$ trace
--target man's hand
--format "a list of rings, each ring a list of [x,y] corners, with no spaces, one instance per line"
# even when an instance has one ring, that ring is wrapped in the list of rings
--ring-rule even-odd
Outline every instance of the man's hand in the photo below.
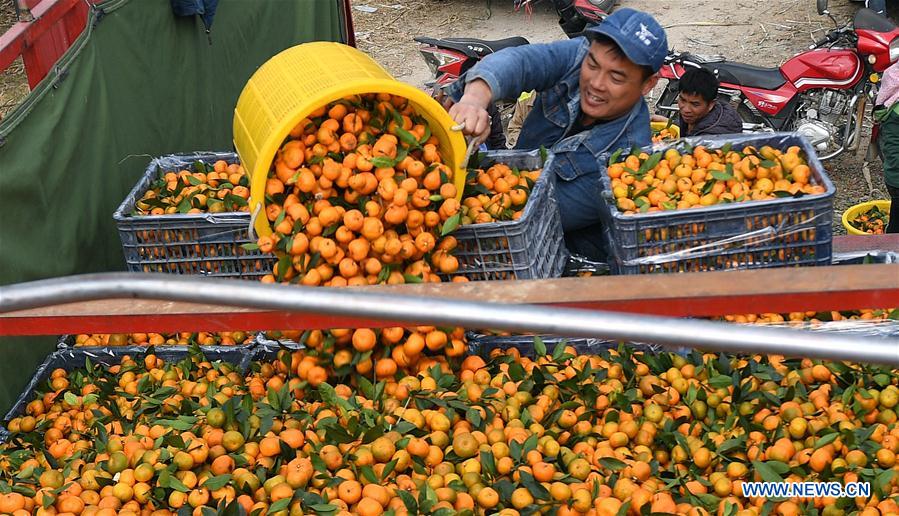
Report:
[[[663,122],[668,123],[669,119],[665,117],[660,115],[654,114],[655,115],[651,115],[651,122]]]
[[[486,82],[482,80],[475,80],[468,84],[460,101],[452,105],[448,111],[450,115],[458,124],[463,125],[462,133],[471,136],[476,140],[482,142],[486,140],[490,133],[491,123],[487,108],[492,100],[492,93]]]
[[[433,98],[441,104],[445,110],[449,111],[454,103],[451,97],[447,95],[444,89],[438,87],[434,93]]]

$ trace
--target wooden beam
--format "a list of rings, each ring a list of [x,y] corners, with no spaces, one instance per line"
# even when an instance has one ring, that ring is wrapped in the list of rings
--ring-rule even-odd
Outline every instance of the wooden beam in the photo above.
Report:
[[[851,265],[830,267],[765,269],[681,274],[549,279],[545,280],[423,284],[363,287],[368,291],[493,303],[526,304],[684,317],[703,317],[743,313],[843,310],[899,307],[899,265]],[[395,326],[400,323],[341,316],[333,316],[138,299],[108,299],[0,314],[0,335],[56,335],[66,333],[106,333],[288,329]],[[423,299],[422,306],[426,310],[427,300]]]

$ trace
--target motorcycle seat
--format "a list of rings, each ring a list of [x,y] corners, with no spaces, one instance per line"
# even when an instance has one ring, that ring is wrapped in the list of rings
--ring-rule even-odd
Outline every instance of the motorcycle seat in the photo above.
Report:
[[[686,53],[682,54],[684,59],[697,63],[719,63],[725,61],[726,59],[724,56],[716,54],[714,55],[698,54],[694,53]]]
[[[506,48],[520,46],[530,43],[525,37],[513,37],[497,40],[484,40],[473,38],[447,38],[443,39],[423,37],[416,37],[415,41],[433,46],[446,48],[460,52],[470,57],[476,58],[480,58]]]
[[[703,63],[700,65],[716,74],[721,82],[743,86],[768,90],[775,90],[781,87],[786,81],[786,79],[778,68],[768,68],[755,66],[746,64],[724,61],[720,62]]]
[[[870,9],[863,8],[858,10],[853,20],[853,27],[856,29],[869,30],[881,33],[887,33],[896,29],[896,25],[887,18]]]

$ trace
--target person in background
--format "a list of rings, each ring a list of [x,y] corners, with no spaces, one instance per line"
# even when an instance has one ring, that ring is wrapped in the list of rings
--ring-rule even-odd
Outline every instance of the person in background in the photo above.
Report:
[[[513,114],[508,124],[507,137],[508,146],[513,149],[516,144],[522,127],[526,118],[530,112],[536,100],[536,92],[532,91],[521,95],[516,103]]]
[[[874,118],[880,125],[880,129],[876,144],[878,145],[883,165],[884,181],[891,199],[889,222],[885,233],[899,233],[899,61],[887,69],[881,78],[880,87],[875,103]]]
[[[719,81],[712,72],[703,68],[691,68],[679,79],[679,93],[677,101],[679,112],[673,123],[680,127],[680,133],[682,137],[704,135],[733,134],[742,132],[742,120],[734,108],[728,103],[717,100]],[[651,120],[656,121],[668,122],[667,118],[656,115]]]

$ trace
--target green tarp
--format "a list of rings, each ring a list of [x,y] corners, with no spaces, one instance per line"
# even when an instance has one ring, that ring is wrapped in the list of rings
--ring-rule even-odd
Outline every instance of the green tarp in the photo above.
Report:
[[[182,152],[232,149],[232,115],[239,93],[256,68],[283,49],[312,40],[345,41],[342,5],[337,0],[221,0],[209,37],[199,17],[179,18],[172,14],[170,0],[111,0],[98,4],[87,29],[51,73],[26,100],[0,124],[0,285],[80,273],[123,270],[124,262],[112,214],[153,156]],[[0,338],[0,416],[17,396],[35,368],[54,346],[55,338]]]

